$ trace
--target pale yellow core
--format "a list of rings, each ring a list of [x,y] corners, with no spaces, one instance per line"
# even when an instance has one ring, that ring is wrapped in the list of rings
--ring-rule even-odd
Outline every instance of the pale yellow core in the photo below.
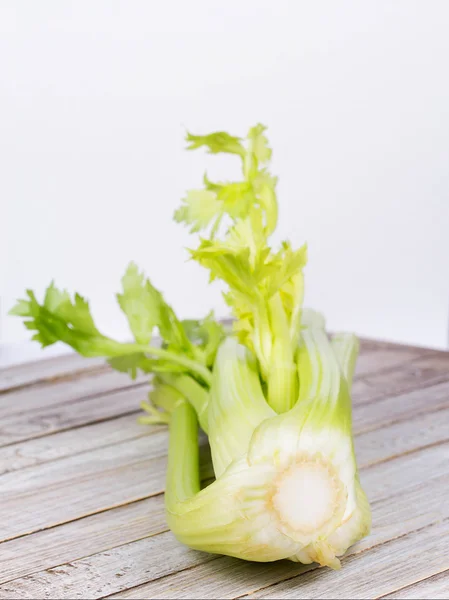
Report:
[[[273,497],[273,505],[276,510],[281,521],[291,529],[303,532],[311,532],[319,529],[332,518],[338,508],[340,487],[336,482],[327,466],[320,462],[310,461],[312,462],[298,462],[291,466],[282,476],[278,482],[277,490]]]

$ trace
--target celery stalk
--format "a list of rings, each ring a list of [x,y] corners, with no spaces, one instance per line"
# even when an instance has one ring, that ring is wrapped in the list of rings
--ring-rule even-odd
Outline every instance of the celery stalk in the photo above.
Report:
[[[170,433],[165,501],[168,526],[180,541],[195,549],[256,561],[289,560],[308,564],[314,562],[336,569],[349,546],[369,533],[371,522],[370,506],[359,480],[352,435],[351,387],[359,346],[355,335],[342,333],[328,339],[322,314],[303,308],[304,284],[303,270],[307,261],[307,246],[294,249],[286,240],[276,249],[269,242],[278,222],[277,179],[267,171],[272,152],[261,124],[251,128],[245,140],[222,131],[202,136],[187,134],[189,149],[206,148],[211,153],[229,153],[241,161],[242,180],[230,182],[212,182],[205,174],[202,189],[189,190],[174,218],[202,236],[196,248],[190,250],[190,256],[209,271],[211,280],[220,279],[226,286],[224,297],[234,317],[233,332],[229,334],[210,314],[201,320],[180,320],[162,295],[133,263],[127,267],[117,299],[135,342],[123,344],[103,335],[94,323],[87,301],[78,294],[72,296],[50,284],[41,303],[31,290],[11,311],[22,318],[35,339],[45,346],[62,341],[84,356],[104,356],[112,367],[135,377],[138,371],[154,375],[152,389],[141,406],[145,413],[139,420],[145,424],[168,424]],[[199,471],[199,426],[208,434],[215,476],[213,483],[201,490]],[[161,347],[151,344],[156,331],[161,339]]]

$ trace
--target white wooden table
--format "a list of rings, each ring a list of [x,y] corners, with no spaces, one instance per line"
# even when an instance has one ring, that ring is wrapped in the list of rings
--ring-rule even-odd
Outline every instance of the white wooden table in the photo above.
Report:
[[[241,598],[449,598],[449,354],[416,348],[364,341],[354,388],[354,425],[361,476],[373,508],[373,534],[350,550],[340,572],[292,563],[255,564],[189,550],[178,543],[168,530],[164,519],[163,498],[168,433],[163,427],[151,428],[136,424],[139,401],[145,398],[149,385],[143,377],[134,382],[104,366],[101,361],[68,356],[0,370],[0,598]]]

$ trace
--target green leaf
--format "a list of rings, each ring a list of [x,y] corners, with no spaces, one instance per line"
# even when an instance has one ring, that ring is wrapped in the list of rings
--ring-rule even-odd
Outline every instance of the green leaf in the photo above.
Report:
[[[227,214],[233,219],[243,218],[248,215],[250,209],[254,201],[254,196],[251,184],[245,181],[241,182],[214,183],[205,178],[205,184],[208,191],[215,192],[217,200],[220,202],[221,212]]]
[[[222,215],[223,207],[222,202],[219,201],[215,192],[207,190],[190,190],[183,201],[183,205],[177,209],[174,215],[174,221],[191,226],[190,232],[192,233],[204,230],[211,224],[213,220],[218,218]]]
[[[217,132],[202,136],[187,135],[187,140],[190,144],[187,149],[194,149],[204,146],[212,153],[225,152],[237,154],[241,157],[244,177],[243,181],[220,183],[212,182],[204,175],[204,190],[193,190],[187,193],[182,205],[175,213],[174,219],[189,226],[192,233],[206,230],[210,227],[210,239],[214,238],[224,215],[228,215],[235,225],[239,220],[247,218],[253,210],[261,210],[265,236],[270,235],[275,229],[277,222],[277,207],[276,188],[277,178],[271,176],[264,166],[270,161],[272,152],[265,135],[266,127],[260,123],[250,129],[244,146],[241,139],[223,132]]]
[[[114,369],[120,372],[127,373],[133,379],[136,379],[138,370],[149,373],[153,370],[153,362],[142,353],[135,352],[137,353],[127,355],[114,357],[108,360],[108,364]]]
[[[209,269],[211,281],[218,278],[224,281],[233,289],[245,296],[254,294],[254,289],[256,284],[256,280],[252,273],[250,262],[250,252],[248,248],[239,249],[224,243],[215,243],[208,240],[202,240],[199,249],[191,251],[191,256],[203,266]]]
[[[202,320],[186,320],[182,321],[183,326],[190,340],[194,345],[199,347],[202,352],[203,359],[206,365],[211,366],[213,365],[216,353],[221,342],[225,336],[225,331],[223,326],[215,320],[212,312]]]
[[[245,151],[240,138],[232,136],[225,132],[216,132],[202,136],[187,133],[186,140],[189,144],[187,148],[189,150],[193,150],[204,146],[208,148],[210,153],[226,153],[237,154],[243,156]]]
[[[282,290],[283,286],[287,284],[294,276],[301,272],[307,262],[307,247],[305,244],[297,250],[292,250],[291,246],[288,242],[283,242],[282,249],[275,255],[271,265],[272,269],[271,274],[267,282],[267,292],[270,297],[278,291]]]
[[[18,300],[16,304],[8,313],[9,315],[14,316],[20,316],[24,317],[29,316],[30,307],[30,303],[28,301],[24,300]]]
[[[24,324],[27,329],[36,332],[32,339],[37,341],[44,347],[51,345],[56,342],[61,341],[67,344],[84,356],[102,356],[114,353],[120,344],[101,334],[95,325],[87,301],[77,293],[72,301],[67,291],[57,289],[52,281],[46,291],[43,305],[39,304],[32,290],[27,290],[28,300],[19,300],[15,307],[11,310],[9,314],[17,315],[25,318]]]
[[[189,340],[183,328],[182,324],[177,318],[173,310],[165,301],[162,294],[144,277],[143,273],[139,273],[137,266],[131,262],[122,280],[123,292],[117,296],[120,306],[127,317],[132,332],[138,344],[149,344],[156,326],[168,349],[181,353],[185,352],[192,355],[193,351]]]
[[[271,176],[265,169],[261,169],[253,179],[253,188],[259,204],[265,212],[265,224],[267,237],[274,232],[277,224],[278,214],[278,206],[276,194],[276,186],[278,181],[277,177]]]
[[[247,217],[238,221],[234,227],[230,229],[226,241],[230,246],[240,252],[245,250],[249,250],[249,259],[251,267],[254,270],[262,257],[266,256],[266,237],[264,232],[262,211],[258,209],[253,209]]]
[[[258,163],[265,163],[270,160],[272,155],[272,151],[268,144],[268,140],[264,133],[266,130],[268,128],[260,123],[250,129],[248,134],[248,138],[250,142],[250,151],[254,156]]]
[[[190,233],[203,231],[213,224],[212,232],[215,232],[222,217],[227,213],[232,219],[243,218],[248,214],[254,201],[254,197],[251,185],[246,182],[214,183],[205,178],[206,190],[189,190],[180,207],[174,212],[174,221],[190,226]]]
[[[32,338],[44,346],[60,342],[66,343],[83,356],[102,356],[110,359],[110,365],[117,370],[128,373],[135,378],[138,369],[145,372],[190,373],[206,385],[210,385],[211,373],[204,361],[203,352],[194,347],[171,307],[166,304],[161,293],[152,286],[139,272],[135,264],[130,264],[123,278],[123,293],[118,296],[120,305],[127,316],[137,343],[121,343],[104,336],[95,325],[86,300],[77,293],[72,300],[67,291],[57,289],[53,283],[47,288],[43,303],[40,304],[31,290],[27,290],[27,299],[20,299],[10,313],[23,318],[25,327],[29,330],[35,332]],[[163,348],[148,345],[155,326],[164,340]]]
[[[160,318],[160,293],[145,278],[143,273],[139,273],[138,267],[134,263],[130,263],[122,279],[123,294],[117,294],[117,299],[121,308],[126,315],[132,332],[136,341],[141,344],[148,344],[152,338],[154,329],[159,322]]]
[[[204,231],[210,226],[208,239],[204,233],[198,247],[190,251],[192,257],[210,271],[210,282],[220,278],[229,287],[224,296],[236,319],[234,329],[240,341],[256,354],[267,391],[277,390],[276,407],[291,405],[296,393],[296,384],[291,376],[288,385],[284,385],[284,376],[276,382],[270,373],[278,371],[272,364],[288,364],[287,373],[293,363],[299,337],[303,296],[303,271],[307,258],[306,246],[294,251],[288,243],[283,243],[279,251],[272,250],[267,239],[275,230],[278,218],[277,178],[270,174],[267,167],[272,155],[266,134],[266,127],[259,123],[250,129],[245,142],[223,133],[200,137],[190,136],[191,150],[204,145],[214,152],[222,151],[228,145],[238,142],[238,153],[242,159],[243,181],[221,183],[213,182],[204,174],[204,194],[188,214],[184,206],[175,218],[192,226],[191,231]],[[221,219],[225,216],[232,223],[226,230]],[[191,212],[196,213],[194,218],[190,216]],[[288,395],[286,402],[281,399]]]

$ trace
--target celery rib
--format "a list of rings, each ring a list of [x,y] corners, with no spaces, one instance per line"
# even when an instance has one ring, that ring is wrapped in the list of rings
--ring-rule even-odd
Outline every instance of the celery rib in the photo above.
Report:
[[[175,513],[177,505],[191,498],[200,491],[199,464],[198,425],[196,414],[192,406],[186,400],[180,400],[171,413],[169,427],[170,432],[165,496],[166,510]]]

